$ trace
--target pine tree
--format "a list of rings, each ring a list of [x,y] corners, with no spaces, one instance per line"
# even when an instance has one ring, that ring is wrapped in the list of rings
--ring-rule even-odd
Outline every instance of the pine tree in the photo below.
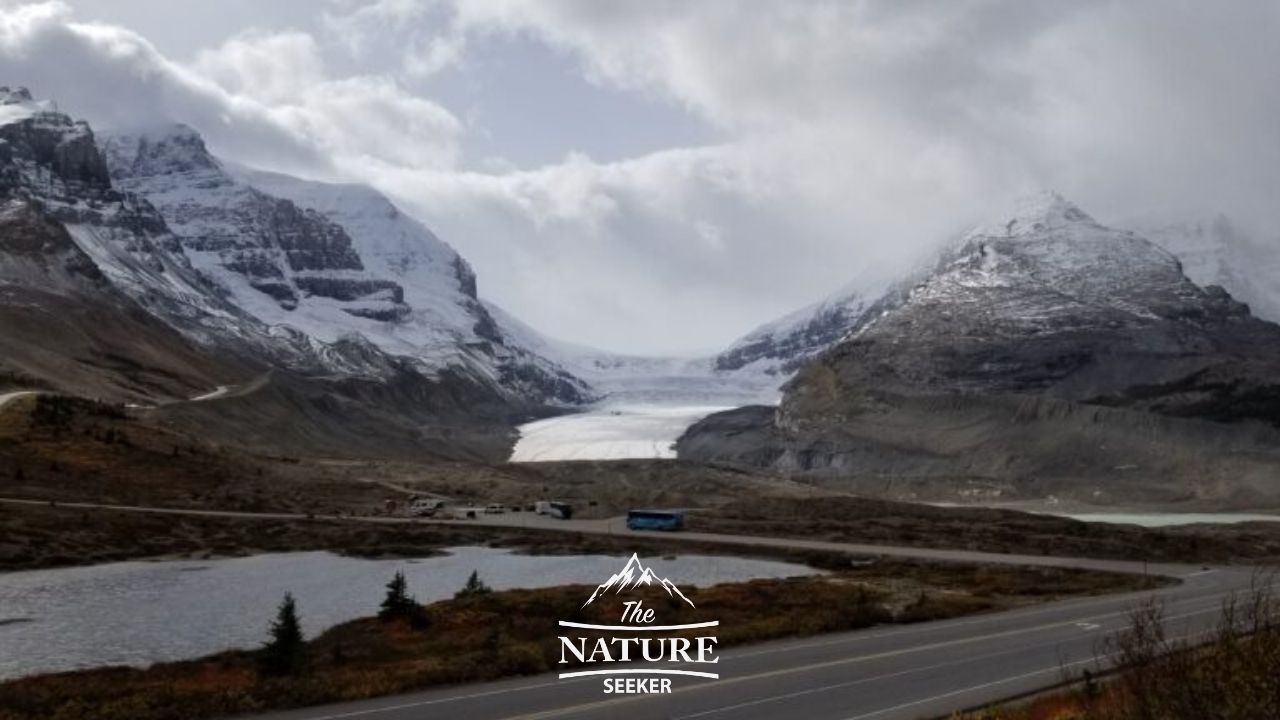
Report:
[[[402,571],[397,571],[391,581],[386,585],[387,593],[381,604],[378,616],[381,620],[402,619],[414,620],[421,612],[422,608],[413,597],[408,594],[407,587],[407,582]]]
[[[458,591],[455,595],[455,599],[486,594],[491,592],[491,588],[488,586],[479,578],[477,569],[473,571],[463,588]]]
[[[286,593],[269,631],[270,637],[264,646],[261,657],[261,666],[264,673],[271,675],[289,675],[301,671],[305,658],[304,640],[297,612],[296,603],[291,593]]]

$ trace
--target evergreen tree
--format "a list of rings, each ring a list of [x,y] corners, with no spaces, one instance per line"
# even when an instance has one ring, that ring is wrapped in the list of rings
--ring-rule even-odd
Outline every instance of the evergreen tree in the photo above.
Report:
[[[397,571],[391,581],[386,585],[387,593],[381,604],[378,616],[381,620],[402,619],[414,620],[421,612],[422,608],[413,597],[408,594],[407,587],[407,582],[402,571]]]
[[[297,612],[296,603],[291,593],[286,593],[269,631],[270,636],[262,651],[261,658],[261,666],[264,673],[271,675],[286,675],[298,673],[303,667],[305,656],[304,640]]]
[[[464,587],[455,594],[455,598],[462,598],[490,593],[492,589],[484,583],[478,576],[478,571],[474,570],[470,576]]]

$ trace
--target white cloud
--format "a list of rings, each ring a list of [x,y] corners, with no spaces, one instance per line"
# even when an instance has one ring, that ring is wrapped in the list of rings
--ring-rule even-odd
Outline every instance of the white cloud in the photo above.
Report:
[[[228,40],[221,47],[199,51],[192,69],[218,84],[229,93],[254,97],[266,103],[296,102],[311,89],[326,82],[324,64],[318,45],[309,34],[296,31],[269,33],[258,30],[250,30]]]
[[[446,109],[432,101],[406,93],[390,77],[356,76],[330,80],[316,41],[306,33],[291,31],[275,33],[249,31],[226,41],[219,47],[200,52],[191,70],[213,81],[230,94],[260,104],[274,121],[287,128],[300,140],[331,156],[340,165],[357,165],[364,162],[402,164],[420,168],[448,168],[456,164],[462,123]]]
[[[1280,217],[1273,198],[1280,187],[1280,84],[1273,81],[1280,59],[1280,5],[1262,0],[1217,4],[1160,0],[1060,2],[965,0],[941,2],[731,1],[616,3],[573,0],[333,0],[325,17],[326,41],[339,41],[349,54],[337,64],[314,37],[295,31],[253,30],[206,50],[189,66],[173,63],[128,29],[77,23],[61,4],[7,11],[0,18],[0,82],[22,83],[97,121],[164,113],[200,128],[220,151],[245,161],[284,170],[361,178],[402,199],[474,262],[483,292],[543,330],[571,339],[630,351],[713,347],[854,277],[894,273],[924,248],[1025,190],[1053,186],[1103,219],[1155,209],[1223,209],[1272,238]],[[494,37],[533,38],[575,59],[589,83],[670,102],[719,129],[725,140],[709,147],[677,147],[616,162],[599,162],[565,147],[563,162],[526,169],[459,158],[460,139],[472,129],[431,99],[414,95],[398,82],[464,66],[469,54],[502,51]],[[398,67],[375,73],[360,61],[390,47]],[[593,118],[626,127],[631,117]],[[573,104],[568,95],[538,101]]]
[[[132,127],[177,120],[200,129],[217,150],[241,159],[261,161],[284,170],[332,175],[334,168],[369,163],[404,163],[423,168],[448,168],[456,162],[461,122],[438,104],[405,92],[391,79],[375,76],[329,77],[314,40],[303,33],[250,31],[201,52],[190,67],[165,58],[144,38],[124,28],[102,24],[76,22],[66,4],[56,2],[16,7],[0,16],[0,72],[12,84],[27,84],[37,93],[57,100],[63,109],[107,127]]]
[[[462,29],[446,19],[448,3],[441,0],[330,0],[331,8],[323,12],[323,22],[330,36],[346,47],[353,56],[362,57],[380,42],[386,43],[389,31],[396,36],[396,41],[404,47],[401,53],[401,70],[410,77],[427,77],[461,64],[468,40]]]

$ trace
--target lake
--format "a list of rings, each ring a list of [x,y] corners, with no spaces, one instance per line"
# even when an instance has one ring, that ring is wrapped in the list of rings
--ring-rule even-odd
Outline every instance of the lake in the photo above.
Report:
[[[403,569],[412,593],[424,604],[452,596],[474,570],[493,589],[528,588],[601,583],[625,564],[625,556],[527,556],[500,549],[466,547],[450,549],[445,556],[417,559],[358,559],[321,552],[286,553],[203,561],[130,562],[0,574],[0,678],[109,665],[145,666],[155,662],[192,658],[232,648],[255,648],[262,642],[282,596],[287,590],[296,596],[304,630],[309,638],[338,623],[375,614],[394,571]],[[643,558],[646,565],[679,585],[707,587],[719,583],[815,574],[816,570],[797,564],[728,557],[685,555],[669,558]]]

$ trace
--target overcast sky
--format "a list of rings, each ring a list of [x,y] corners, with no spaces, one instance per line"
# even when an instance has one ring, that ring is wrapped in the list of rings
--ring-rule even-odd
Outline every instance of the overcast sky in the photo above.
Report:
[[[1258,236],[1280,238],[1280,2],[951,0],[923,1],[511,0],[78,0],[36,4],[0,0],[0,84],[23,85],[99,125],[127,126],[181,120],[202,132],[216,153],[247,164],[319,178],[361,180],[387,192],[467,257],[479,273],[481,293],[551,336],[618,351],[652,354],[714,350],[755,326],[854,282],[894,273],[932,245],[1032,190],[1054,188],[1103,221],[1223,211]]]

